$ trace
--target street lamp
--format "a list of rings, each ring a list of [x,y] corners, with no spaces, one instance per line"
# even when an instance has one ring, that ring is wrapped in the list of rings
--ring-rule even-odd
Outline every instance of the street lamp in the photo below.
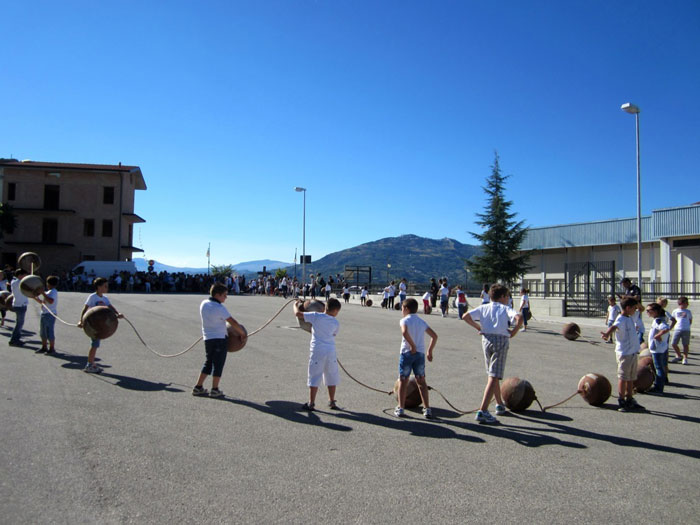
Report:
[[[300,187],[294,187],[295,192],[303,192],[303,230],[302,267],[302,288],[305,298],[305,287],[306,271],[305,267],[306,263],[305,240],[305,208],[306,192],[306,188]]]
[[[639,121],[640,107],[628,102],[622,105],[621,109],[627,113],[635,115],[636,125],[636,148],[637,170],[637,251],[638,286],[642,287],[642,254],[641,247],[642,239],[641,216],[641,184],[640,151],[640,125]]]

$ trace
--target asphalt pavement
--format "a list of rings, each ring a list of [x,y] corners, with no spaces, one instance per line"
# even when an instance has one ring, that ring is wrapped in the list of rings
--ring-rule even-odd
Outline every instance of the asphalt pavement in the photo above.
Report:
[[[0,331],[0,514],[2,523],[402,523],[406,521],[442,523],[520,522],[545,523],[698,523],[700,468],[700,365],[693,338],[689,365],[671,365],[671,382],[664,396],[637,395],[646,412],[618,413],[614,397],[603,408],[591,407],[578,395],[563,405],[543,413],[535,403],[523,413],[507,413],[496,426],[480,425],[449,407],[434,391],[430,397],[437,420],[426,421],[419,410],[409,410],[405,419],[393,417],[394,398],[362,387],[343,374],[337,395],[340,412],[325,408],[325,391],[319,391],[318,411],[306,414],[300,407],[307,397],[306,373],[310,335],[297,327],[290,305],[239,352],[229,355],[221,383],[226,399],[196,398],[190,392],[203,362],[203,343],[178,358],[161,358],[148,350],[125,321],[97,352],[105,373],[98,376],[82,373],[90,341],[80,329],[57,323],[57,358],[33,353],[38,347],[38,308],[30,303],[23,348],[7,346],[14,314]],[[614,347],[599,341],[602,320],[576,319],[583,331],[580,340],[568,341],[559,334],[565,319],[536,319],[511,341],[505,374],[530,380],[543,406],[557,403],[575,392],[581,376],[596,372],[616,383]],[[361,307],[355,302],[341,308],[337,355],[349,372],[362,382],[380,390],[391,390],[397,375],[401,312]],[[486,378],[479,335],[451,311],[449,317],[424,316],[439,336],[434,361],[427,366],[427,381],[464,412],[478,407]],[[204,295],[108,294],[115,305],[131,321],[147,344],[158,353],[174,354],[190,346],[201,336],[198,307]],[[231,296],[225,304],[249,332],[261,326],[286,303],[282,298]],[[86,294],[60,293],[59,317],[76,324]]]

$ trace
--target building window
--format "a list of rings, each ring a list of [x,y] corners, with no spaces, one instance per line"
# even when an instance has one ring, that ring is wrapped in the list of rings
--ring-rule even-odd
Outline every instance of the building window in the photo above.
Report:
[[[700,246],[700,238],[696,238],[698,239],[684,239],[674,240],[673,242],[673,246],[674,248],[685,247],[693,247]]]
[[[104,187],[103,198],[103,204],[114,204],[114,187]]]
[[[16,183],[8,183],[7,192],[7,200],[10,201],[14,201],[15,199],[16,187]]]
[[[59,205],[60,187],[57,185],[50,185],[46,184],[44,191],[44,209],[51,210],[59,210]]]
[[[47,243],[58,243],[58,219],[44,219],[42,226],[42,242]]]
[[[84,236],[89,237],[94,237],[95,233],[95,223],[94,219],[85,219],[84,222]]]
[[[113,225],[112,220],[103,220],[102,225],[102,236],[105,237],[112,237],[113,233]]]

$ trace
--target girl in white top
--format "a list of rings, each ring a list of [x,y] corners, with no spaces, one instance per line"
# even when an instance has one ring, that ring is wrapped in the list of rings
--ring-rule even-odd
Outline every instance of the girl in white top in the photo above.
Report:
[[[490,302],[489,289],[489,287],[486,283],[480,295],[482,301],[482,305]]]
[[[368,295],[368,291],[367,286],[364,286],[361,291],[360,300],[361,298],[361,305],[364,306],[365,306],[366,300]]]

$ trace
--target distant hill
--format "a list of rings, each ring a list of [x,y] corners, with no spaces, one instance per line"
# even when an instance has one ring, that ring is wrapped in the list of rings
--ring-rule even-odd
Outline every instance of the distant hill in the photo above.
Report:
[[[258,271],[262,271],[264,265],[268,270],[287,267],[290,263],[265,259],[267,260],[262,260],[242,262],[233,265],[235,271],[245,274],[257,274]],[[206,274],[208,270],[206,266],[197,268],[189,267],[177,267],[164,264],[154,260],[154,272],[160,272],[177,273],[182,272],[190,274]],[[143,258],[133,258],[138,271],[146,271],[148,266],[148,261]]]
[[[391,264],[388,273],[390,279],[398,280],[404,277],[411,283],[428,283],[431,278],[447,277],[450,283],[464,283],[466,278],[464,261],[479,253],[481,247],[461,243],[453,239],[432,239],[411,235],[404,235],[397,237],[389,237],[330,254],[307,266],[307,273],[319,273],[326,278],[330,275],[343,274],[346,266],[372,266],[372,283],[382,283],[387,280],[387,264]],[[301,276],[301,267],[297,264],[297,275]],[[293,266],[287,268],[289,273],[293,275]]]

